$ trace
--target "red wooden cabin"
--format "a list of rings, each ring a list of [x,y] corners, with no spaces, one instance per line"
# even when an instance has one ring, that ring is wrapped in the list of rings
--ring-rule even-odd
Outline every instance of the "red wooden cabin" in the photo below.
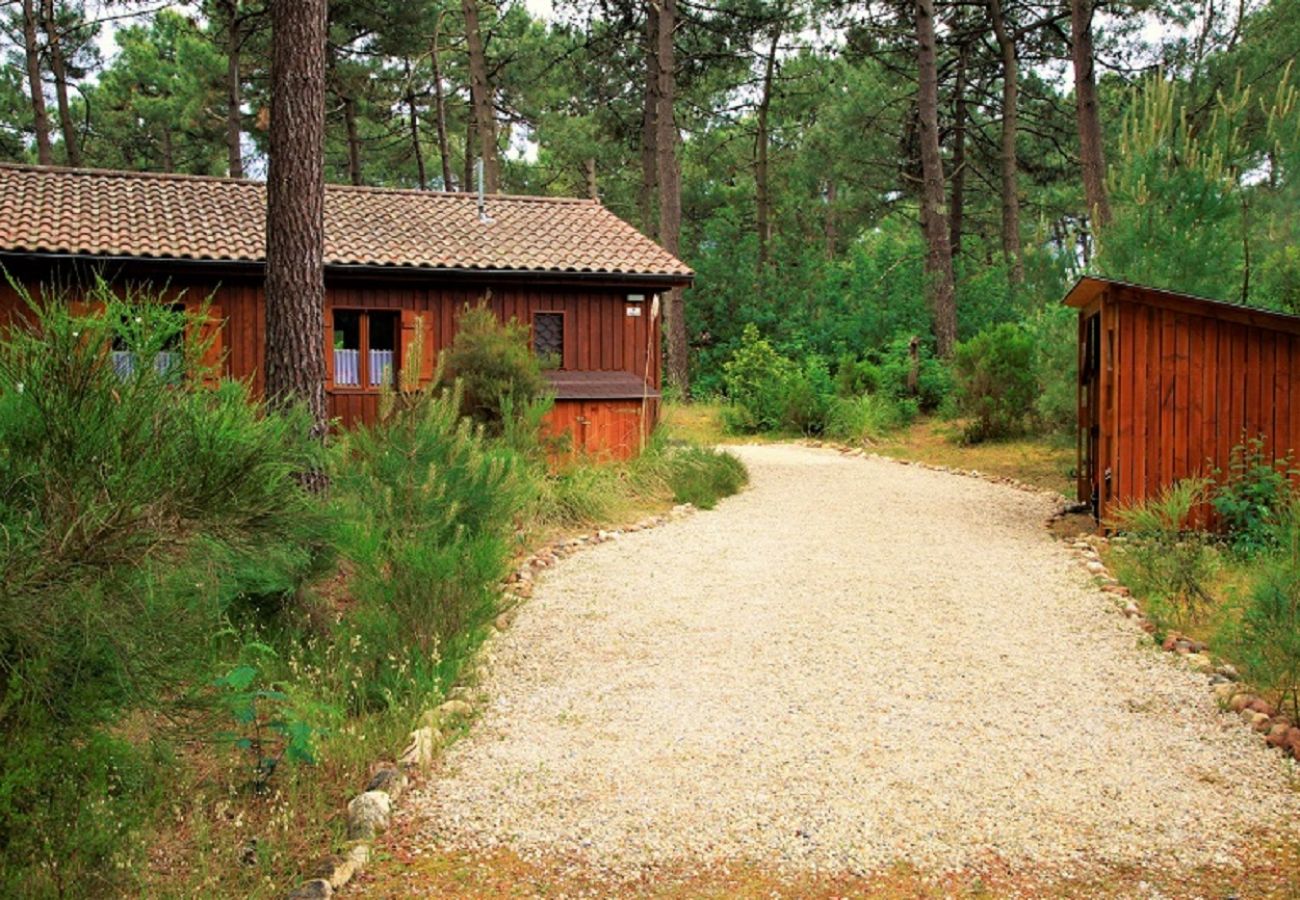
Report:
[[[322,351],[326,356],[329,411],[343,427],[374,420],[382,382],[410,363],[401,357],[417,327],[426,330],[421,375],[426,380],[455,333],[457,314],[466,305],[486,300],[503,320],[514,318],[531,326],[535,348],[556,366],[548,372],[556,390],[552,427],[572,432],[574,448],[623,458],[633,453],[658,417],[661,361],[658,318],[652,315],[655,294],[693,281],[689,268],[594,200],[488,195],[481,205],[473,194],[330,186],[326,189],[326,307]],[[197,305],[211,297],[212,326],[226,376],[249,380],[257,393],[264,384],[265,299],[263,293],[265,190],[262,183],[224,178],[0,165],[0,263],[33,294],[52,283],[72,290],[97,273],[116,282],[164,285],[183,302]],[[15,290],[0,284],[0,319],[14,314],[21,304]]]
[[[1268,458],[1284,458],[1300,444],[1300,317],[1094,277],[1083,277],[1070,291],[1064,302],[1079,310],[1079,391],[1078,494],[1103,521],[1115,504],[1148,499],[1179,479],[1228,473],[1232,447],[1262,436]]]

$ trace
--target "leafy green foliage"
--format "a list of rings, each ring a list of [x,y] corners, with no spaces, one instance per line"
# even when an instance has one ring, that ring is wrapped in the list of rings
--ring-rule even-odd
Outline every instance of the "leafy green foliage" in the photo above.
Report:
[[[30,320],[16,323],[0,346],[0,722],[8,740],[0,771],[5,816],[0,841],[7,877],[35,877],[38,894],[124,875],[113,868],[142,811],[149,779],[139,775],[139,757],[115,732],[123,718],[137,711],[160,711],[179,723],[208,702],[202,690],[231,620],[290,614],[297,588],[321,564],[321,520],[295,476],[318,461],[305,415],[269,415],[235,382],[203,390],[195,366],[204,350],[186,316],[146,292],[128,291],[124,300],[101,281],[88,292],[103,313],[79,317],[59,298],[30,304]],[[30,833],[60,819],[71,825]],[[121,355],[134,355],[128,375]],[[203,736],[201,718],[189,724]]]
[[[464,399],[454,391],[421,392],[376,426],[355,430],[341,442],[334,481],[337,498],[334,506],[341,552],[357,567],[351,588],[358,603],[347,623],[370,654],[368,670],[351,701],[356,711],[383,705],[411,690],[431,690],[446,683],[445,659],[459,660],[465,640],[495,612],[498,582],[504,577],[513,548],[513,525],[528,497],[517,454],[489,442],[481,427],[460,415]]]
[[[879,394],[864,394],[853,398],[836,397],[831,402],[826,431],[828,437],[849,443],[869,444],[885,437],[910,423],[916,414],[915,402],[893,401]]]
[[[457,320],[457,331],[451,347],[445,353],[447,368],[446,377],[459,381],[462,412],[488,427],[496,435],[503,430],[507,410],[522,411],[542,397],[548,389],[538,358],[531,352],[528,327],[514,320],[503,324],[486,304],[464,307]]]
[[[711,448],[687,446],[668,451],[666,480],[672,492],[673,500],[678,503],[690,503],[701,509],[713,509],[719,500],[738,492],[748,481],[748,472],[738,458],[727,452]]]
[[[1124,541],[1116,546],[1117,573],[1147,604],[1148,613],[1160,627],[1185,627],[1201,621],[1212,602],[1207,585],[1216,564],[1209,536],[1196,528],[1196,518],[1210,497],[1210,482],[1202,479],[1187,479],[1165,488],[1156,498],[1140,503],[1121,507],[1113,513],[1109,526],[1122,533]]]
[[[1256,564],[1252,584],[1238,620],[1229,624],[1225,630],[1226,643],[1245,665],[1245,673],[1254,683],[1273,689],[1289,707],[1292,716],[1300,717],[1300,505],[1292,500],[1280,513],[1277,532],[1279,539],[1275,548]]]
[[[1280,516],[1290,508],[1294,495],[1291,478],[1298,474],[1290,457],[1272,460],[1265,455],[1263,437],[1258,437],[1233,447],[1230,456],[1229,469],[1222,483],[1216,488],[1212,502],[1235,552],[1248,557],[1274,547],[1278,544]]]
[[[954,355],[954,372],[957,384],[957,398],[959,409],[972,420],[967,428],[966,437],[973,442],[1012,436],[1024,431],[1028,414],[1034,407],[1038,392],[1035,345],[1030,333],[1022,325],[1005,323],[957,345]]]

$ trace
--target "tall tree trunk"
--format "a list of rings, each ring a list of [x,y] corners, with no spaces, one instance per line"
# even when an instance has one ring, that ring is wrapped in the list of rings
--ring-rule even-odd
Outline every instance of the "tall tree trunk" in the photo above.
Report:
[[[1110,222],[1111,214],[1105,181],[1106,166],[1101,131],[1095,73],[1095,55],[1092,32],[1093,6],[1092,0],[1071,0],[1072,51],[1081,165],[1087,205],[1094,233],[1102,231]]]
[[[298,402],[305,404],[315,422],[315,433],[323,439],[328,426],[324,381],[324,159],[326,22],[326,0],[271,0],[272,50],[266,245],[266,389],[269,402],[281,407]]]
[[[486,56],[479,21],[478,0],[462,0],[469,63],[471,100],[480,157],[484,162],[485,190],[491,194],[500,190],[500,171],[497,150],[497,134],[492,92],[488,80]]]
[[[949,214],[949,228],[951,253],[956,254],[960,252],[964,225],[964,207],[967,158],[967,143],[966,139],[967,117],[966,88],[969,49],[964,43],[959,46],[954,88],[953,165],[951,180],[951,196]]]
[[[657,237],[658,225],[655,215],[656,192],[658,187],[656,144],[659,80],[658,45],[658,14],[653,2],[647,2],[646,10],[645,44],[644,48],[645,82],[643,116],[641,135],[641,158],[642,180],[640,198],[641,225],[644,232],[651,237]]]
[[[407,106],[409,128],[415,162],[417,169],[418,186],[422,190],[427,190],[428,185],[426,169],[420,137],[418,109],[414,89],[414,84],[410,61],[406,59],[405,63],[406,93],[404,99]]]
[[[756,218],[758,249],[757,265],[760,276],[765,272],[768,264],[771,233],[771,205],[769,185],[769,154],[770,140],[769,117],[772,96],[776,58],[781,31],[779,23],[774,32],[765,63],[761,97],[757,112],[757,128],[755,172],[756,204]]]
[[[348,153],[349,183],[360,187],[363,183],[360,154],[360,143],[357,125],[356,100],[349,95],[343,99],[343,107]]]
[[[675,119],[675,63],[674,40],[677,21],[676,0],[659,0],[659,20],[657,28],[658,68],[658,99],[656,117],[656,146],[659,207],[659,242],[674,256],[679,252],[681,216],[680,171],[677,155],[678,134]],[[669,383],[677,389],[683,398],[689,396],[689,369],[687,332],[684,311],[683,290],[679,287],[667,292],[664,314],[668,338],[666,367]]]
[[[956,317],[954,281],[948,225],[944,211],[945,187],[938,126],[938,88],[934,18],[934,0],[916,0],[916,22],[918,77],[918,115],[920,150],[922,169],[921,220],[928,247],[926,262],[926,290],[931,309],[933,329],[939,354],[945,357],[950,356],[956,339]]]
[[[475,168],[474,163],[475,157],[474,148],[476,141],[476,134],[474,117],[472,113],[467,117],[463,177],[463,191],[472,192],[476,191],[475,178]]]
[[[1001,184],[1002,250],[1012,284],[1020,284],[1025,279],[1021,252],[1017,146],[1018,116],[1018,62],[1014,38],[1008,30],[1002,7],[1002,0],[988,0],[989,15],[1001,56],[1003,73],[1001,138]]]
[[[446,119],[446,108],[443,87],[439,45],[443,16],[441,11],[436,18],[430,50],[435,108],[435,124],[443,181],[443,190],[450,191],[454,189],[451,168],[451,161]]]
[[[80,167],[82,160],[80,142],[71,113],[68,92],[68,78],[60,31],[57,19],[53,0],[42,0],[43,22],[50,62],[51,73],[54,77],[58,115],[64,144],[66,160],[69,166]]]
[[[53,157],[48,113],[44,94],[40,60],[37,13],[34,4],[36,0],[23,0],[23,26],[25,58],[33,113],[34,129],[38,155],[38,162],[42,165],[53,165]]]
[[[597,163],[595,158],[588,158],[585,162],[585,177],[588,197],[593,200],[599,200],[598,184],[597,179]]]
[[[228,172],[231,178],[242,178],[244,173],[242,159],[242,90],[241,59],[243,36],[241,27],[242,23],[236,0],[226,0],[222,5],[227,17],[227,35],[226,50],[227,60],[226,83],[226,140],[228,160]]]
[[[163,172],[171,173],[175,171],[172,134],[169,128],[162,129],[161,144],[161,163]]]

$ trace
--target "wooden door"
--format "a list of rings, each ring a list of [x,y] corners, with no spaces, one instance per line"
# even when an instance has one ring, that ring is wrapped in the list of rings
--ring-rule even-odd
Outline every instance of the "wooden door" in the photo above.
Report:
[[[1080,330],[1079,389],[1079,450],[1078,495],[1080,501],[1091,505],[1094,516],[1098,515],[1101,496],[1100,446],[1101,440],[1101,316],[1099,311],[1081,318]]]

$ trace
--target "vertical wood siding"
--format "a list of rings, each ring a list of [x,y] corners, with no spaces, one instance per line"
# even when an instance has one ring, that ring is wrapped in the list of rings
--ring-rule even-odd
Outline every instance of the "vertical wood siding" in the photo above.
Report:
[[[1282,458],[1300,447],[1300,334],[1221,318],[1211,306],[1201,315],[1189,307],[1175,309],[1144,301],[1139,289],[1117,287],[1110,289],[1102,306],[1103,354],[1110,354],[1108,331],[1113,326],[1115,342],[1112,367],[1103,362],[1103,395],[1115,391],[1114,417],[1107,416],[1103,400],[1101,465],[1111,471],[1110,491],[1100,490],[1102,519],[1114,504],[1150,498],[1177,480],[1228,472],[1232,447],[1259,436],[1265,438],[1264,452],[1271,458]]]
[[[369,282],[330,280],[325,300],[328,310],[340,308],[411,310],[431,315],[435,359],[454,339],[457,315],[464,306],[486,300],[502,320],[516,319],[530,327],[534,311],[561,311],[565,313],[564,368],[576,370],[625,371],[646,378],[656,390],[660,384],[661,368],[657,322],[651,328],[649,303],[642,303],[642,316],[626,316],[626,289],[513,284],[492,286],[433,285],[407,281]],[[172,293],[196,304],[209,297],[227,318],[222,332],[224,375],[248,381],[256,397],[264,391],[265,300],[260,278],[236,277],[222,280],[155,277],[155,283],[168,282]],[[639,445],[640,404],[604,401],[556,404],[552,428],[580,426],[586,436],[574,442],[593,452],[607,448],[618,457]],[[376,419],[378,407],[377,391],[327,390],[329,412],[345,429]],[[0,284],[0,324],[22,311],[22,302],[9,284]],[[49,275],[41,273],[27,282],[35,293]],[[657,420],[658,402],[652,404],[651,424]],[[636,407],[636,421],[628,420],[632,406]]]

